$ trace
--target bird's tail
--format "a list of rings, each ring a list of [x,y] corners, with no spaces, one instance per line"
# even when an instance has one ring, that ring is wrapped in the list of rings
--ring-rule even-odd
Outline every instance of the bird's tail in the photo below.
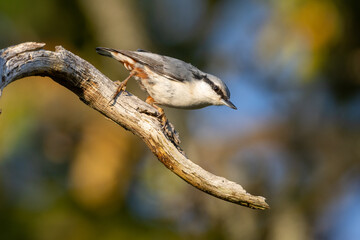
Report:
[[[96,47],[96,52],[101,55],[110,57],[114,57],[112,56],[112,52],[117,52],[115,51],[117,50],[103,47]]]
[[[123,63],[125,63],[134,64],[135,62],[133,59],[125,55],[120,51],[114,49],[103,47],[96,47],[96,52],[101,55],[114,58],[115,59]]]

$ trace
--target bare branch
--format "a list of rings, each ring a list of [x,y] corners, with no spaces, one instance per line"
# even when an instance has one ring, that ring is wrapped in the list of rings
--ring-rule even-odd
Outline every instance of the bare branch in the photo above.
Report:
[[[189,160],[183,153],[171,137],[172,135],[164,132],[158,119],[154,117],[157,113],[154,108],[129,93],[125,92],[118,97],[116,105],[108,104],[116,89],[116,85],[89,63],[61,47],[57,47],[55,52],[41,49],[46,44],[40,43],[24,43],[1,50],[0,51],[0,96],[3,89],[10,83],[18,79],[29,76],[47,76],[73,92],[86,104],[98,111],[110,119],[138,136],[146,143],[149,148],[166,167],[190,184],[199,189],[218,198],[255,209],[265,209],[269,208],[264,197],[258,196],[254,196],[248,193],[239,185],[222,177],[211,174]]]

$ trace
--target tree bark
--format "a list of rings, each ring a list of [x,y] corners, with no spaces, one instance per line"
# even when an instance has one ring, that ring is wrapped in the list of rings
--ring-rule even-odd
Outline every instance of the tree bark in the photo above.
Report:
[[[0,50],[0,96],[5,87],[16,80],[30,76],[47,76],[76,94],[83,102],[141,138],[160,161],[169,169],[190,184],[199,189],[218,198],[244,206],[256,209],[269,209],[264,197],[250,195],[239,185],[222,177],[211,174],[188,159],[178,145],[178,137],[171,124],[164,131],[156,115],[158,114],[156,109],[127,92],[123,92],[113,105],[110,101],[117,87],[114,83],[89,63],[59,46],[53,51],[42,50],[45,44],[41,43],[28,42]]]

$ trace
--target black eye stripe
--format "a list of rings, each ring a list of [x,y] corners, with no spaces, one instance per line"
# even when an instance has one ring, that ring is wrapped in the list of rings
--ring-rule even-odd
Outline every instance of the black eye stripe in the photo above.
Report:
[[[220,88],[211,81],[209,79],[206,74],[204,75],[203,75],[199,72],[192,72],[194,78],[196,79],[205,81],[206,83],[210,85],[213,90],[223,99],[227,100],[229,99],[223,92]]]
[[[227,100],[228,100],[228,97],[224,94],[220,88],[211,81],[210,81],[206,75],[205,75],[203,76],[202,77],[202,78],[206,83],[210,85],[213,90],[219,95],[220,95],[222,99]]]

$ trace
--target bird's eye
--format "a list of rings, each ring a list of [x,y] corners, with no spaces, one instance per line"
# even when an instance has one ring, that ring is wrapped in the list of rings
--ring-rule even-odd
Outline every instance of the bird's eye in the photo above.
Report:
[[[214,91],[219,91],[219,87],[215,85],[214,88],[213,86]]]

